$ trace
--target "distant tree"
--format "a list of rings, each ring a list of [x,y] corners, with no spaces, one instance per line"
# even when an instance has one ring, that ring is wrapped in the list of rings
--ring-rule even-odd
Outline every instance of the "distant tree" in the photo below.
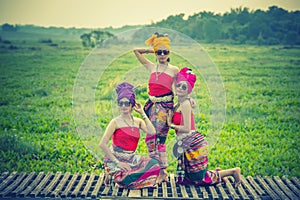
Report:
[[[13,25],[6,23],[2,25],[2,30],[5,31],[9,32],[13,32],[17,31],[17,27]]]
[[[90,47],[90,42],[91,44],[90,38],[90,34],[86,34],[86,33],[82,35],[81,34],[80,38],[82,41],[82,45],[85,47]]]
[[[82,43],[84,47],[92,47],[92,48],[96,46],[97,44],[101,44],[104,40],[108,39],[108,38],[113,36],[114,35],[109,32],[105,31],[96,31],[96,30],[87,34],[87,33],[84,34],[80,36]]]
[[[203,29],[205,38],[208,42],[213,42],[215,40],[220,39],[221,33],[221,23],[216,19],[214,18],[204,19]]]
[[[286,44],[299,44],[300,40],[300,11],[289,12],[276,6],[270,6],[267,11],[257,10],[251,11],[247,8],[240,7],[231,9],[230,12],[227,12],[222,15],[205,11],[189,16],[187,20],[183,20],[183,14],[168,17],[165,19],[152,25],[176,30],[188,35],[192,38],[198,40],[205,40],[209,42],[214,42],[219,40],[243,44],[245,43],[265,45]]]

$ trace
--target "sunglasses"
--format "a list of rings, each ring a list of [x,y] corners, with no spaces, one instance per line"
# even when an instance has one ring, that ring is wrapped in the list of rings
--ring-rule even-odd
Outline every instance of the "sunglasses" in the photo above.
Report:
[[[167,50],[157,50],[156,53],[158,55],[168,55],[169,53],[169,51]]]
[[[123,102],[119,101],[121,102],[118,102],[119,107],[126,106],[124,107],[129,107],[131,103],[132,102],[127,101]]]
[[[177,88],[181,88],[182,90],[186,90],[187,89],[187,85],[182,83],[179,83],[175,85]]]

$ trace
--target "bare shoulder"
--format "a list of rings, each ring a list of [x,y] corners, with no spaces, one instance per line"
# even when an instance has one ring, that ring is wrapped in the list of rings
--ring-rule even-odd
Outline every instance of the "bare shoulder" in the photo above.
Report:
[[[175,74],[179,72],[179,68],[176,66],[169,64],[170,68]]]
[[[187,99],[181,103],[182,107],[185,109],[191,109],[192,108],[191,103],[189,99]]]

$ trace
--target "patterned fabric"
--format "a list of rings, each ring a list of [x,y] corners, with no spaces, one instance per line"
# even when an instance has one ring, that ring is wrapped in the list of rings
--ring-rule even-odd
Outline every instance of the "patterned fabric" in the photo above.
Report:
[[[154,187],[155,183],[160,171],[160,168],[157,159],[152,158],[150,157],[146,158],[139,155],[135,154],[135,151],[127,151],[113,143],[110,149],[116,158],[121,162],[125,162],[130,166],[131,170],[127,171],[120,168],[112,161],[107,157],[104,158],[104,164],[106,172],[111,175],[113,180],[121,186],[132,189],[138,189],[148,187]],[[123,140],[125,138],[119,138],[119,140]],[[150,139],[150,143],[154,141]],[[146,137],[149,138],[148,133]],[[149,146],[148,148],[154,148]],[[154,155],[153,151],[151,155]],[[139,131],[139,129],[136,130]]]
[[[212,170],[208,170],[208,143],[205,138],[201,133],[195,131],[193,132],[177,142],[178,146],[174,151],[181,152],[179,148],[183,149],[183,153],[179,153],[178,163],[177,170],[181,176],[179,176],[178,181],[179,184],[191,184],[204,186],[217,184],[217,183],[221,182],[221,178],[219,172]],[[177,125],[179,125],[178,122],[177,120]],[[194,123],[193,121],[190,123]]]
[[[174,96],[172,91],[173,77],[165,73],[162,73],[158,75],[155,72],[150,75],[148,82],[149,94],[150,96],[161,97],[171,96],[172,97],[170,101],[153,102],[149,98],[144,107],[145,112],[150,120],[154,126],[156,130],[156,139],[155,152],[157,152],[159,157],[159,164],[162,169],[166,168],[168,165],[167,161],[166,144],[165,145],[167,135],[169,130],[169,127],[167,123],[167,115],[169,111],[173,109],[174,104],[173,100]]]
[[[169,129],[169,127],[167,123],[167,117],[168,111],[172,109],[173,107],[173,101],[167,102],[160,102],[154,103],[150,100],[148,100],[144,108],[145,112],[154,126],[156,130],[156,140],[157,146],[156,144],[157,151],[159,155],[159,163],[161,168],[166,168],[168,165],[167,161],[166,144],[165,146],[166,139]],[[171,94],[166,94],[169,95]]]

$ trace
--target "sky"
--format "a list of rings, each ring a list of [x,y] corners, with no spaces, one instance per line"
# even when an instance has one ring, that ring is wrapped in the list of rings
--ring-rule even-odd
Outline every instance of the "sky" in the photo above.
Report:
[[[184,14],[185,18],[201,11],[208,11],[222,14],[226,12],[230,12],[230,8],[247,7],[251,10],[268,10],[268,7],[275,5],[289,11],[300,10],[300,0],[0,0],[0,24],[8,23],[21,25],[28,24],[47,27],[53,26],[71,28],[69,27],[84,28],[101,28],[112,27],[117,28],[126,25],[145,25],[160,21],[171,15]]]

